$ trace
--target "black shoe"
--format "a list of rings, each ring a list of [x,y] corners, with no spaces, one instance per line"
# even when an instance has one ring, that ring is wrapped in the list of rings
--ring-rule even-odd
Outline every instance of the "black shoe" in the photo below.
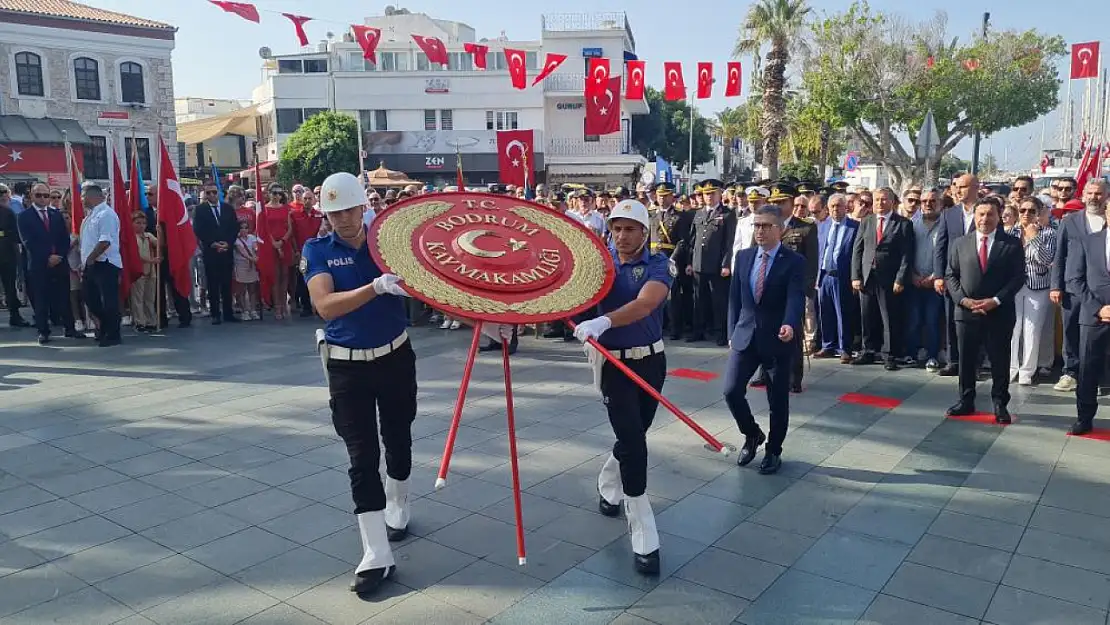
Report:
[[[769,384],[769,380],[765,377],[760,377],[750,382],[749,386],[752,388],[766,388]]]
[[[224,317],[224,321],[231,323],[240,323],[241,321],[242,320],[238,318],[233,315],[227,315]],[[301,317],[305,316],[302,313]]]
[[[1089,421],[1077,420],[1073,425],[1070,431],[1072,435],[1081,436],[1090,433],[1093,429],[1093,421]]]
[[[686,342],[689,343],[700,342],[705,340],[705,336],[702,334],[694,334],[686,338]]]
[[[762,475],[769,475],[777,473],[781,467],[782,463],[780,455],[778,454],[765,453],[764,457],[759,468],[759,473]]]
[[[644,555],[634,554],[634,562],[636,571],[641,574],[646,575],[658,575],[660,572],[660,564],[659,551],[657,550],[650,554]]]
[[[98,347],[109,347],[121,345],[122,342],[120,338],[101,338],[98,343]]]
[[[766,437],[764,433],[760,431],[756,436],[747,436],[738,456],[737,463],[740,466],[746,466],[753,460],[759,448],[766,441]]]
[[[884,365],[884,369],[891,372],[900,370],[900,367],[894,359],[888,359]]]
[[[801,383],[796,383],[791,385],[790,389],[790,393],[795,394],[800,394],[804,391]]]
[[[191,327],[191,318],[179,321],[177,327],[180,329],[186,329]],[[163,328],[164,327],[169,324],[163,324]]]
[[[948,363],[942,368],[938,371],[937,375],[944,377],[953,377],[958,375],[958,363]]]
[[[51,342],[51,337],[47,334],[42,334],[40,333],[37,338],[38,344],[41,345],[45,345]]]
[[[542,335],[542,338],[547,339],[561,339],[565,338],[565,331],[561,330],[550,330]]]
[[[875,364],[876,360],[875,354],[868,352],[861,355],[853,360],[851,364],[854,365],[870,365]]]
[[[407,527],[398,529],[386,525],[386,531],[388,542],[399,542],[404,540],[408,535]]]
[[[728,340],[725,338],[719,338],[716,342],[717,346],[720,347],[724,347],[728,345]]]
[[[953,416],[967,416],[972,414],[976,411],[973,403],[968,403],[961,401],[949,408],[946,412],[946,416],[952,417]]]
[[[31,327],[31,324],[26,321],[20,317],[17,317],[10,320],[9,326],[13,328],[20,328]]]
[[[64,335],[67,338],[73,339],[82,340],[87,338],[85,334],[74,330],[67,330]]]
[[[217,316],[213,316],[211,319],[211,325],[220,325],[222,324],[222,320],[221,318]]]
[[[349,590],[359,595],[369,595],[375,592],[382,583],[393,574],[396,566],[391,566],[384,568],[372,569],[356,573],[355,577],[349,587]]]
[[[995,420],[996,423],[1002,425],[1008,425],[1012,423],[1012,418],[1006,407],[1002,405],[996,405],[994,410]]]
[[[490,341],[484,345],[479,348],[479,352],[489,352],[500,351],[501,347],[500,343]]]
[[[607,517],[616,517],[620,515],[621,509],[621,504],[612,504],[607,501],[599,494],[599,498],[598,509],[601,514]]]

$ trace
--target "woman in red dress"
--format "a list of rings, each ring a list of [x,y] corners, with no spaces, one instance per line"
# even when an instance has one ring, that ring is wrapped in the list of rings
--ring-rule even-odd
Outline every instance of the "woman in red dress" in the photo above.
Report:
[[[273,307],[275,318],[282,321],[288,314],[288,296],[290,272],[295,261],[292,239],[293,233],[291,211],[284,188],[278,183],[272,183],[269,187],[269,200],[259,217],[266,220],[266,224],[275,254],[273,296]]]

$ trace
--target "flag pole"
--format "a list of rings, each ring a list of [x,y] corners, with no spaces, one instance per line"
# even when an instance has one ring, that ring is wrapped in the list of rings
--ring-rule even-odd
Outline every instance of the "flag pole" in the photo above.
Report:
[[[1068,165],[1074,164],[1073,121],[1073,106],[1072,83],[1075,81],[1069,78],[1067,90],[1065,116],[1065,143],[1067,147]]]
[[[357,129],[358,149],[359,175],[361,178],[363,170],[365,172],[364,159],[364,149],[363,130],[361,122],[361,112],[357,112],[359,113],[355,116]]]

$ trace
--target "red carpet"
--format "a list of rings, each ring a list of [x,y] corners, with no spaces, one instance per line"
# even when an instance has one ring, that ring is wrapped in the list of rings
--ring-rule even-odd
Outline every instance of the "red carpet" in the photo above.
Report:
[[[901,400],[886,397],[857,393],[849,393],[842,395],[839,399],[841,402],[867,406],[889,409],[895,408],[901,404]]]
[[[715,373],[707,371],[684,368],[677,368],[668,372],[668,376],[691,379],[693,380],[706,382],[711,381],[719,377],[719,375]]]
[[[1110,442],[1110,430],[1104,429],[1093,429],[1090,433],[1076,437],[1081,438],[1095,440]],[[1069,431],[1067,436],[1074,436]]]
[[[995,423],[995,417],[993,413],[985,413],[979,412],[971,415],[959,416],[950,416],[946,418],[955,420],[994,425],[1000,425]],[[1014,415],[1011,414],[1012,423],[1018,422],[1018,418]]]

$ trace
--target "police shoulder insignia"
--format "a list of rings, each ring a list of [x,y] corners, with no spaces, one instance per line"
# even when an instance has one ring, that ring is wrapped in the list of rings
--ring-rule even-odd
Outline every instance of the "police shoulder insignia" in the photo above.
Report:
[[[668,271],[671,278],[677,277],[678,273],[678,269],[676,264],[673,259],[668,259]]]
[[[304,276],[307,272],[308,266],[308,262],[306,257],[302,255],[299,262],[298,269]]]
[[[633,268],[632,273],[634,280],[639,281],[643,278],[645,272],[645,268],[641,265],[642,266],[637,266]]]

